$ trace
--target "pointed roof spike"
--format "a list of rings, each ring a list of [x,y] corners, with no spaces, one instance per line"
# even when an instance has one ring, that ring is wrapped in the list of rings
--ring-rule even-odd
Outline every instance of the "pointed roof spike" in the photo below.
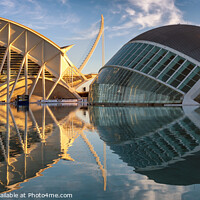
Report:
[[[64,46],[59,49],[61,49],[63,53],[65,53],[71,49],[74,45],[73,43],[72,45],[70,45]]]

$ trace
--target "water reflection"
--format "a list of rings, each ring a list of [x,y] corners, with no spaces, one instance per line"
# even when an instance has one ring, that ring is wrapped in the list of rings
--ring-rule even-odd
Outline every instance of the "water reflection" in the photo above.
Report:
[[[61,193],[73,193],[75,199],[129,199],[133,198],[137,200],[170,199],[195,199],[199,194],[200,185],[195,185],[196,190],[192,186],[200,183],[200,123],[200,108],[194,107],[125,107],[94,107],[82,108],[70,106],[41,106],[31,105],[28,111],[18,111],[13,107],[0,106],[0,193],[14,190],[19,193],[35,191]]]
[[[179,107],[164,107],[160,108],[140,107],[92,107],[89,109],[91,121],[97,129],[101,138],[120,158],[124,162],[133,167],[135,171],[148,177],[159,183],[174,185],[188,185],[200,183],[200,122],[200,108],[195,108],[187,107],[183,109]]]
[[[92,126],[76,116],[76,111],[80,108],[76,107],[68,107],[70,106],[63,107],[55,106],[55,107],[31,105],[28,110],[20,111],[5,105],[6,106],[0,106],[0,181],[0,192],[11,191],[19,188],[22,182],[26,182],[30,179],[36,177],[41,176],[42,172],[58,162],[60,159],[70,161],[74,161],[74,159],[67,153],[69,148],[80,135],[95,158],[97,163],[101,169],[104,180],[104,189],[106,189],[106,173],[104,167],[101,163],[97,154],[89,141],[83,131],[86,129],[89,130],[93,130]]]

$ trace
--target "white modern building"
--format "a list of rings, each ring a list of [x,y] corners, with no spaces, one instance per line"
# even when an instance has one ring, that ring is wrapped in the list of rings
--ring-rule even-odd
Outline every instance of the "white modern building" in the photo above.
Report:
[[[81,72],[91,56],[103,32],[104,22],[102,17],[100,29],[94,44],[91,50],[83,62],[79,69],[70,61],[66,53],[73,45],[62,47],[59,46],[44,36],[33,30],[25,26],[3,18],[0,18],[0,101],[4,101],[8,103],[14,100],[17,95],[29,95],[30,102],[31,101],[54,99],[76,99],[81,100],[81,98],[77,91],[78,87],[80,91],[80,86],[94,78],[93,76],[81,74]]]

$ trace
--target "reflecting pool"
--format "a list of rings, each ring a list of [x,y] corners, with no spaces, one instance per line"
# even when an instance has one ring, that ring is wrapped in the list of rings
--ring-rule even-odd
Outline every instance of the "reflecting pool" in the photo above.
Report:
[[[199,200],[200,194],[200,107],[104,107],[92,106],[88,107],[68,106],[52,106],[31,104],[29,109],[17,109],[12,106],[0,105],[0,199],[52,199],[54,194],[54,199],[88,199],[109,199],[162,200]]]

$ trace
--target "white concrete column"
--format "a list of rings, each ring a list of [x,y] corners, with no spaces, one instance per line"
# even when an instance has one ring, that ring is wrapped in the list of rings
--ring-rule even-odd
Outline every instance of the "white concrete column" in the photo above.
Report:
[[[8,48],[7,63],[7,103],[10,103],[9,96],[10,81],[10,45],[9,47],[10,43],[10,24],[8,24]]]

